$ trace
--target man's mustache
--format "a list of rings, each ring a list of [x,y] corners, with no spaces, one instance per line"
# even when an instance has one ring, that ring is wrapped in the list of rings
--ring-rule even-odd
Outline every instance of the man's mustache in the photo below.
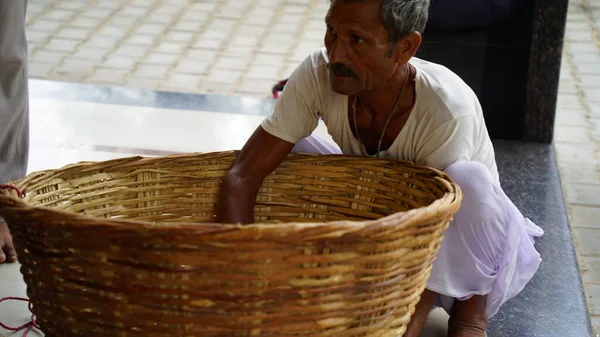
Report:
[[[339,63],[334,63],[336,64],[328,63],[328,68],[332,71],[334,75],[342,77],[348,77],[356,79],[358,79],[358,78],[357,74],[348,67],[346,65]]]

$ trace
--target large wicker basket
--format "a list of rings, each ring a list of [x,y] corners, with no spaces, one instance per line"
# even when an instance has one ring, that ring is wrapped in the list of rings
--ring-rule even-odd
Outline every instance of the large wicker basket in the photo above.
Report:
[[[26,192],[22,200],[0,190],[0,214],[5,217],[13,234],[33,310],[46,335],[55,337],[132,336],[156,337],[177,336],[345,336],[402,336],[425,285],[445,231],[461,200],[460,191],[444,172],[390,159],[370,159],[338,155],[291,154],[278,169],[267,178],[258,196],[255,211],[257,224],[242,226],[213,223],[216,198],[223,175],[235,159],[237,151],[149,158],[136,157],[96,163],[79,163],[59,169],[34,173],[13,184]]]

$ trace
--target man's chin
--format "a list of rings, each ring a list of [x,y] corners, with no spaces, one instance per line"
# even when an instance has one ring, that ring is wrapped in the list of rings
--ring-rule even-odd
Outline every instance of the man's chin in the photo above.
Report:
[[[354,80],[347,78],[349,79],[340,79],[332,78],[331,83],[332,90],[337,93],[343,95],[352,95],[356,94],[357,90],[357,86]]]

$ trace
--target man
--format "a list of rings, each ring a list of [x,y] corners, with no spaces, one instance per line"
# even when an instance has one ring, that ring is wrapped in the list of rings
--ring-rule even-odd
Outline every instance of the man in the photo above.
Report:
[[[25,21],[27,0],[1,0],[0,5],[0,183],[5,183],[22,177],[26,174],[29,148],[29,122],[27,58],[27,44],[25,34]],[[5,222],[0,217],[0,263],[17,261],[17,257],[13,247],[11,235]]]
[[[434,167],[446,171],[463,190],[464,200],[448,230],[424,292],[405,336],[414,337],[419,335],[427,315],[433,306],[443,307],[450,315],[448,337],[484,337],[488,318],[495,314],[501,305],[521,291],[537,270],[541,260],[533,245],[533,237],[542,235],[542,230],[523,217],[501,189],[492,144],[487,132],[480,105],[474,93],[461,79],[446,68],[413,57],[421,42],[421,33],[427,23],[429,0],[332,0],[326,19],[325,49],[312,53],[291,76],[272,113],[251,136],[225,178],[219,198],[217,217],[221,223],[252,223],[255,197],[264,179],[293,151],[324,153],[340,153],[337,149],[311,135],[319,120],[323,120],[342,153],[395,157]]]

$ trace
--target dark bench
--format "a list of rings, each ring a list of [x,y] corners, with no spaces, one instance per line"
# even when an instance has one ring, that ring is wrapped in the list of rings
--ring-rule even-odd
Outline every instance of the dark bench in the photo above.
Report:
[[[446,66],[463,78],[479,97],[491,136],[498,139],[523,140],[550,143],[552,139],[564,33],[568,4],[568,0],[517,0],[506,15],[489,27],[485,28],[456,31],[443,31],[429,25],[423,35],[423,43],[416,56]]]
[[[422,47],[417,56],[446,66],[463,78],[480,98],[490,135],[495,139],[498,163],[505,191],[525,215],[545,230],[545,234],[536,245],[543,259],[540,270],[524,291],[511,301],[492,319],[489,334],[494,337],[532,336],[549,337],[591,337],[592,333],[585,297],[569,225],[552,143],[562,52],[563,39],[569,0],[522,0],[516,2],[508,15],[488,28],[448,32],[429,26],[424,34]]]
[[[506,304],[490,323],[489,337],[592,337],[592,330],[586,302],[562,192],[553,146],[547,144],[512,141],[495,141],[497,157],[503,187],[507,194],[524,215],[543,228],[546,234],[536,242],[536,247],[542,256],[543,262],[538,272],[522,293]]]

